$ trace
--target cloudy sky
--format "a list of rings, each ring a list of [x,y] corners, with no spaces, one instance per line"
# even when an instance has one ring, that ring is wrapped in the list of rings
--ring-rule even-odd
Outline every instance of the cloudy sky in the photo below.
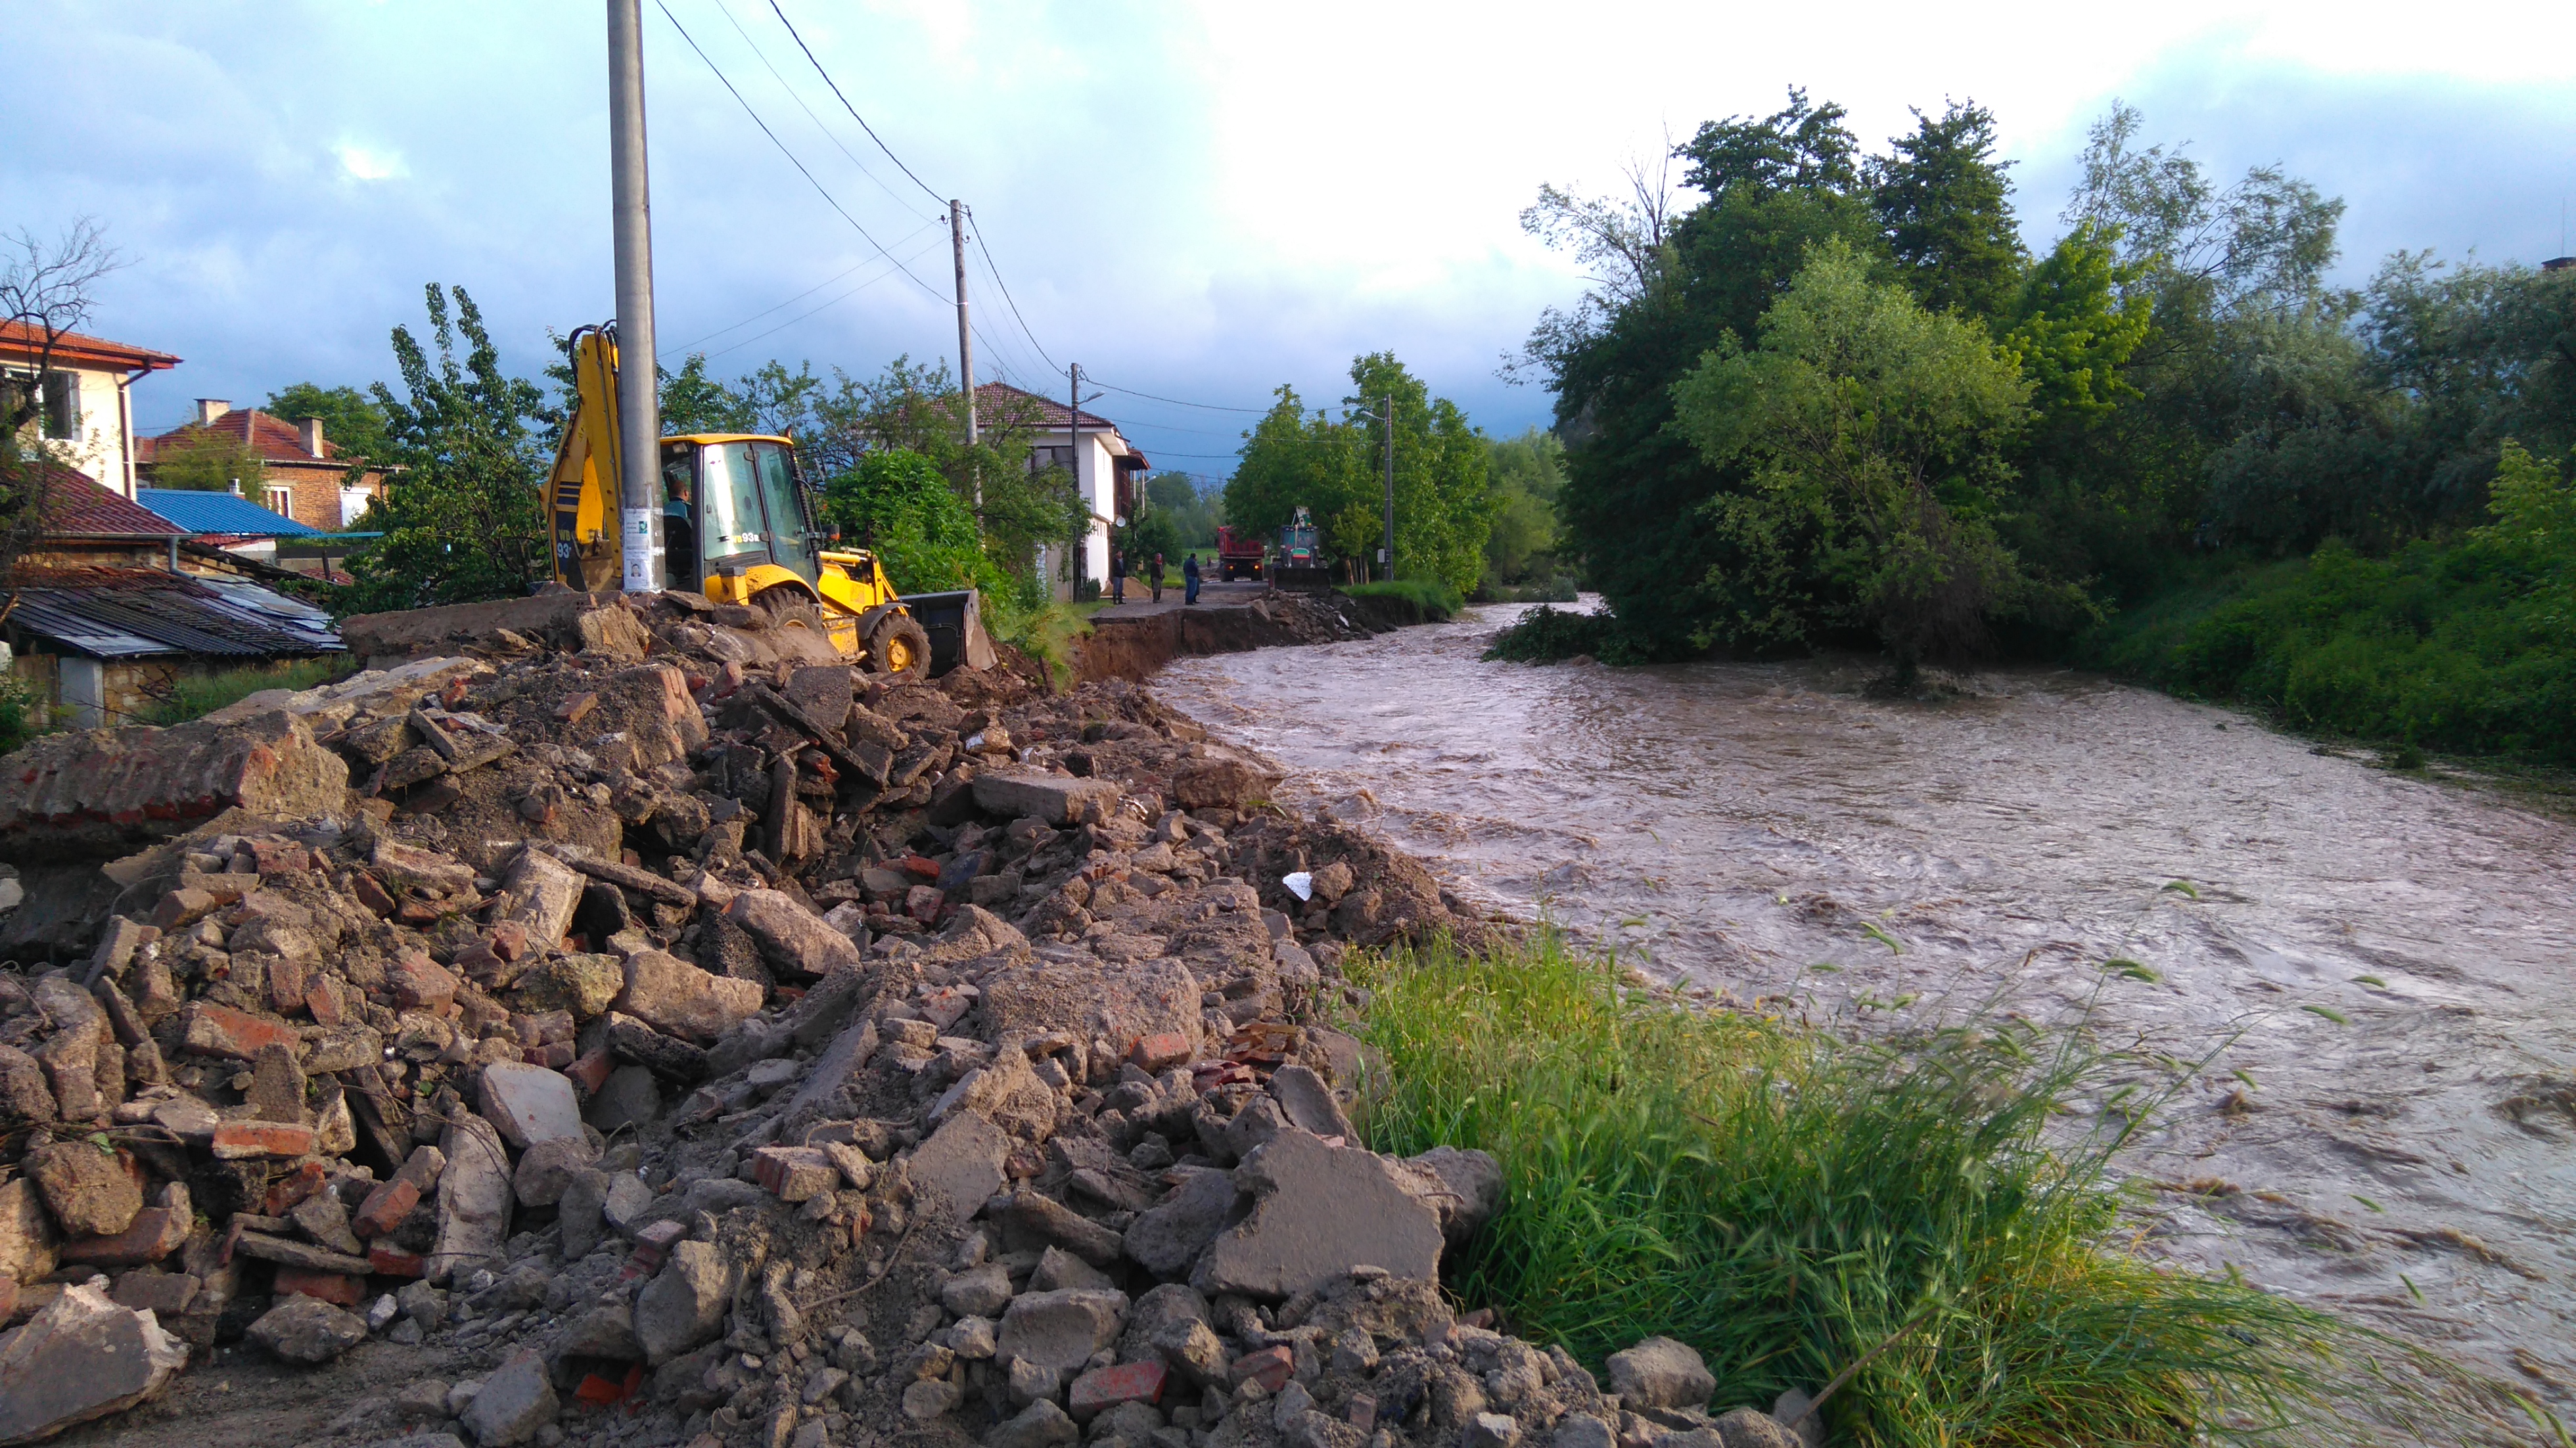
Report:
[[[1543,181],[1608,190],[1624,160],[1715,116],[1773,111],[1790,83],[1844,104],[1873,141],[1908,125],[1907,108],[1972,97],[1997,111],[2031,240],[2049,241],[2085,128],[2118,96],[2144,109],[2150,139],[2181,143],[2221,174],[2276,161],[2348,200],[2342,274],[2356,282],[2399,247],[2534,263],[2561,252],[2576,171],[2576,19],[2559,6],[2174,3],[2153,8],[2009,4],[1957,7],[1592,4],[960,4],[950,0],[776,0],[917,185],[850,119],[765,0],[645,0],[659,322],[666,363],[702,349],[728,374],[772,357],[872,373],[897,354],[954,360],[943,197],[967,200],[1017,317],[978,257],[971,271],[980,374],[1057,392],[1067,362],[1120,389],[1097,402],[1162,464],[1222,474],[1245,415],[1135,397],[1257,409],[1278,384],[1337,400],[1354,353],[1390,347],[1493,432],[1545,421],[1549,399],[1493,375],[1542,307],[1580,292],[1570,264],[1521,235],[1515,217]],[[0,97],[0,229],[49,233],[86,214],[133,260],[105,289],[94,330],[188,359],[137,389],[141,423],[174,426],[200,395],[250,402],[294,380],[364,383],[389,374],[388,328],[420,319],[423,282],[461,283],[479,300],[512,366],[533,373],[557,331],[610,313],[604,26],[599,3],[0,3],[10,80]],[[719,71],[815,179],[809,182],[726,90]]]

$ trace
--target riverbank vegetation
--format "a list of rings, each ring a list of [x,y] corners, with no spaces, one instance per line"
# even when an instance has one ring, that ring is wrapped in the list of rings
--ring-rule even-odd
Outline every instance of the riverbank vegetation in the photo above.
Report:
[[[1408,578],[1343,586],[1341,591],[1353,598],[1369,602],[1380,615],[1380,622],[1415,624],[1438,622],[1451,618],[1463,609],[1466,601],[1460,592],[1441,580]]]
[[[1480,956],[1441,946],[1368,962],[1361,973],[1375,995],[1356,1029],[1384,1061],[1363,1120],[1373,1148],[1408,1154],[1446,1143],[1493,1151],[1506,1171],[1505,1203],[1447,1282],[1470,1305],[1493,1305],[1516,1334],[1562,1343],[1590,1364],[1648,1334],[1674,1335],[1702,1351],[1719,1380],[1715,1406],[1770,1405],[1785,1388],[1813,1392],[1856,1361],[1869,1360],[1824,1407],[1834,1441],[1867,1445],[2316,1443],[2512,1441],[2482,1430],[2516,1409],[2417,1353],[2248,1286],[2161,1267],[2133,1256],[2107,1159],[2124,1138],[2115,1124],[2077,1141],[2046,1129],[2064,1100],[2105,1089],[2117,1059],[2011,1019],[1984,1020],[1877,1044],[1846,1042],[1759,1016],[1687,1008],[1621,984],[1612,966],[1546,936]]]
[[[1838,108],[1794,91],[1778,113],[1706,123],[1674,152],[1684,196],[1669,191],[1660,165],[1636,167],[1627,200],[1588,200],[1547,187],[1523,224],[1588,264],[1599,283],[1574,310],[1546,314],[1516,367],[1551,384],[1567,452],[1556,545],[1608,602],[1603,620],[1534,619],[1497,645],[1501,656],[1643,660],[1876,646],[1897,666],[2013,655],[2104,662],[2176,689],[2267,705],[2301,727],[2480,752],[2531,754],[2576,734],[2576,657],[2548,645],[2576,535],[2512,522],[2497,479],[2512,458],[2524,516],[2564,508],[2576,428],[2576,273],[2397,254],[2358,290],[2329,284],[2343,204],[2273,166],[2216,178],[2180,148],[2148,143],[2142,115],[2119,106],[2093,128],[2054,243],[2026,248],[1990,113],[1958,102],[1869,155]]]

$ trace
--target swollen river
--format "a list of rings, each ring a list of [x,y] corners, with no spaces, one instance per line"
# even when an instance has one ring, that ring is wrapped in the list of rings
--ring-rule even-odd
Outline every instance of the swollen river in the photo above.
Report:
[[[2225,712],[2067,671],[1982,674],[1975,696],[1937,705],[1865,698],[1866,660],[1617,668],[1480,663],[1483,642],[1514,608],[1366,641],[1179,660],[1156,687],[1221,735],[1266,751],[1292,770],[1289,798],[1308,807],[1373,795],[1377,825],[1471,900],[1571,927],[1658,977],[1818,1020],[1917,1020],[1987,1004],[2061,1022],[2086,1011],[2101,1038],[2199,1062],[2123,1164],[2143,1181],[2150,1250],[2255,1281],[2469,1358],[2565,1412],[2576,1387],[2576,828],[2473,789],[2407,779]],[[2142,1067],[2142,1093],[2177,1078]]]

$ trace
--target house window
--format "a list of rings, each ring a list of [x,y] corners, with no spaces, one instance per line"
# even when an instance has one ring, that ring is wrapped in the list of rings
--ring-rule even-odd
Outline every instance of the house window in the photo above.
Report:
[[[78,377],[65,371],[45,374],[42,383],[42,408],[43,436],[48,439],[71,440],[78,437],[81,420]]]
[[[294,499],[291,488],[283,486],[267,486],[265,490],[266,507],[271,511],[292,518]]]

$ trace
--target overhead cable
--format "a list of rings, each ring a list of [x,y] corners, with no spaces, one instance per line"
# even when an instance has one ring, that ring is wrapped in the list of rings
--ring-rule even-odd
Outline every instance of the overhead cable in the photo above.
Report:
[[[846,147],[767,58],[766,54],[732,14],[730,7],[724,0],[716,0],[716,6],[755,56],[836,148],[899,206],[907,205],[901,195],[883,181],[856,155]]]
[[[1053,365],[1052,358],[1038,341],[1026,322],[991,256],[978,224],[974,227],[973,234],[978,250],[983,256],[988,273],[993,277],[1021,330],[1052,370],[1063,370]],[[970,221],[974,216],[971,206],[964,209]]]
[[[1193,402],[1154,395],[1129,389],[1093,378],[1088,378],[1098,385],[1108,390],[1144,399],[1198,409],[1261,415],[1270,412],[1274,408],[1250,408]]]
[[[770,7],[845,108],[885,154],[936,202],[945,204],[945,199],[909,169],[855,109],[783,12],[776,0],[770,0]]]
[[[671,12],[665,0],[656,0],[657,7],[690,47],[716,76],[745,112],[818,193],[871,245],[890,260],[895,258],[831,194],[764,121],[720,68],[694,40]],[[897,269],[933,298],[945,304],[949,299],[923,282],[897,261]]]

